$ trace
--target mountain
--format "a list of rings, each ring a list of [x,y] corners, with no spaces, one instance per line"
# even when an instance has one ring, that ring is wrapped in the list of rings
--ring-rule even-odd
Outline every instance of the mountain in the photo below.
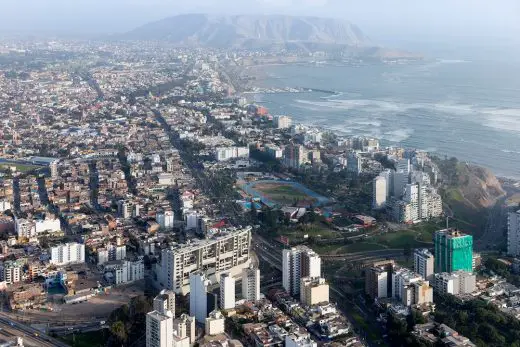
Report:
[[[344,20],[312,17],[299,17],[275,15],[248,15],[220,16],[200,14],[187,14],[172,17],[150,23],[122,35],[121,39],[142,40],[163,40],[178,44],[194,46],[203,46],[217,48],[265,48],[275,45],[286,45],[303,48],[308,47],[316,48],[342,45],[343,46],[371,46],[370,41],[358,27]]]

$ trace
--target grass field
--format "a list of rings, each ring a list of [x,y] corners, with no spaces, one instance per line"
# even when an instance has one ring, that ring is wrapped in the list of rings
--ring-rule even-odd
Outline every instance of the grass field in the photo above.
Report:
[[[108,336],[108,331],[104,330],[84,333],[78,333],[59,337],[59,339],[63,341],[73,347],[103,347],[106,345]]]
[[[11,167],[15,167],[17,172],[26,172],[38,169],[42,168],[40,167],[42,166],[29,165],[19,164],[1,163],[0,166],[0,170],[10,169]]]
[[[265,195],[271,200],[279,204],[290,204],[297,200],[303,200],[313,202],[317,200],[312,197],[292,186],[288,184],[284,184],[283,182],[273,182],[271,183],[260,183],[255,185],[254,189],[261,193]]]

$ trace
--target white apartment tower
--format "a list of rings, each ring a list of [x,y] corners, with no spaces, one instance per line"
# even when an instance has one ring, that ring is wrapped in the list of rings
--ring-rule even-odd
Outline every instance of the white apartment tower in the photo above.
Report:
[[[507,244],[507,253],[512,256],[520,256],[520,210],[519,210],[515,212],[510,212],[508,215],[508,223]]]
[[[157,311],[152,311],[147,314],[146,319],[146,347],[172,347],[174,338],[173,317],[169,311],[165,314],[161,313]]]
[[[432,282],[434,278],[434,256],[429,250],[425,249],[416,249],[414,252],[414,271],[419,274],[425,279]]]
[[[192,273],[189,278],[190,286],[190,316],[194,316],[197,322],[204,324],[208,314],[207,309],[207,288],[210,283],[209,280],[207,280],[205,275],[201,273]]]
[[[65,265],[73,263],[80,263],[85,262],[85,246],[86,245],[74,242],[63,244],[50,248],[50,257],[51,255],[50,263],[57,265]]]
[[[386,204],[387,198],[387,189],[388,185],[387,178],[382,175],[378,175],[373,181],[373,209],[379,209],[383,208]]]
[[[300,282],[302,277],[321,277],[321,259],[318,254],[306,246],[298,246],[283,251],[283,277],[282,281],[284,287],[291,296],[300,296]]]
[[[220,276],[220,308],[226,310],[235,308],[235,281],[233,277],[231,277],[229,273],[225,273]]]
[[[260,270],[254,267],[250,267],[242,270],[242,296],[245,300],[254,302],[260,300]]]

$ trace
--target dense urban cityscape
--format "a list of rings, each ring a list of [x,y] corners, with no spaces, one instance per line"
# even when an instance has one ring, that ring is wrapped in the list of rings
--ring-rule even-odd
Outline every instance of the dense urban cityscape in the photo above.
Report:
[[[13,41],[0,44],[0,287],[1,291],[0,340],[20,346],[145,346],[149,347],[223,346],[365,346],[388,345],[439,346],[519,346],[520,335],[520,210],[503,208],[494,221],[481,226],[443,200],[456,194],[449,190],[452,165],[470,165],[415,149],[381,145],[378,139],[355,134],[343,136],[323,128],[296,123],[289,115],[274,115],[254,99],[254,93],[306,93],[301,89],[267,90],[252,85],[240,68],[271,57],[272,52],[249,50],[188,49],[157,42]],[[276,56],[290,59],[292,53],[276,52]],[[501,239],[507,225],[507,245]]]

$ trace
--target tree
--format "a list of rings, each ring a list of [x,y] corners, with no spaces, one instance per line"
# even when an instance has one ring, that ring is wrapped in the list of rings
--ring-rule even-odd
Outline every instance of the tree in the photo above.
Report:
[[[124,346],[127,339],[127,333],[125,325],[122,321],[117,321],[111,325],[110,330],[113,336],[117,339],[118,343],[122,346]]]
[[[404,247],[403,252],[403,254],[406,258],[407,260],[407,262],[410,257],[412,252],[412,248],[410,243],[407,243]]]

